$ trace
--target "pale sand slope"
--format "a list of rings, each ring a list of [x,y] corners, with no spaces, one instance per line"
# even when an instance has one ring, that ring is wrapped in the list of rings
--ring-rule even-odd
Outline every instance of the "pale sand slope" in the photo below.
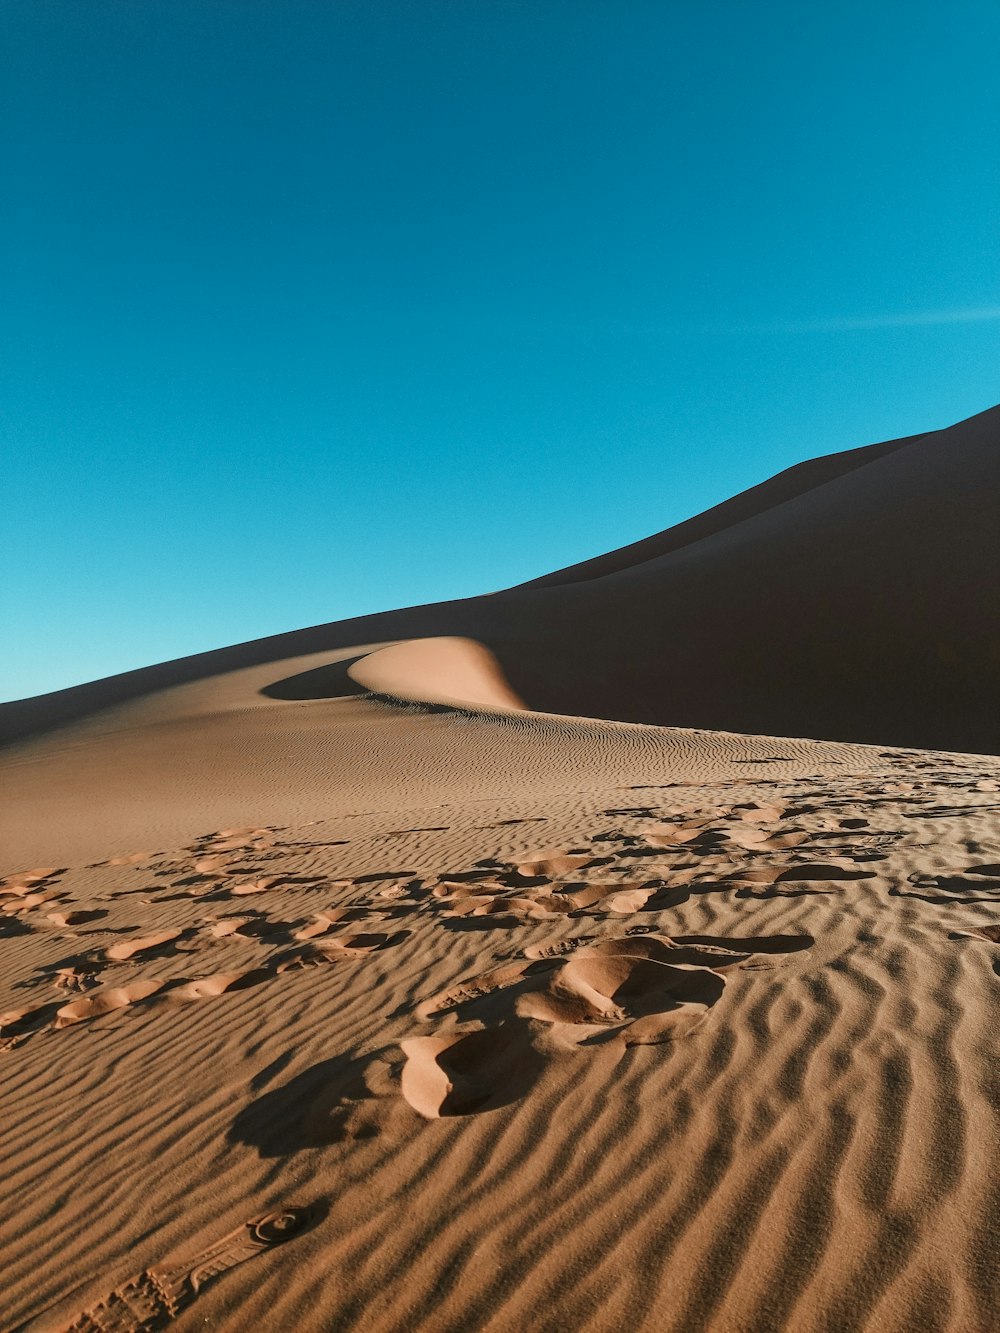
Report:
[[[999,1222],[996,1034],[1000,1005],[1000,759],[525,714],[523,672],[485,623],[502,597],[307,631],[120,678],[8,711],[9,732],[48,726],[5,750],[0,908],[0,1030],[5,1169],[0,1175],[0,1328],[157,1328],[172,1313],[175,1328],[349,1329],[984,1330],[997,1326]],[[239,1225],[287,1203],[314,1206],[305,1228],[274,1250]],[[920,440],[883,448],[846,472],[824,459],[818,487],[776,501],[780,508],[909,454]],[[366,697],[363,686],[387,695],[477,703],[488,715],[412,711]],[[972,727],[959,694],[933,699],[921,726]],[[509,607],[600,586],[622,572],[509,594]],[[629,661],[605,685],[606,712],[630,699]],[[795,650],[773,655],[773,678],[794,693]],[[566,637],[570,695],[590,666]],[[611,627],[597,615],[588,641],[598,655]],[[834,617],[852,662],[864,653]]]
[[[997,1291],[996,1089],[1000,764],[979,758],[621,727],[406,714],[362,699],[288,709],[346,712],[297,791],[279,767],[271,803],[267,764],[301,763],[323,728],[292,727],[280,746],[262,725],[240,761],[217,723],[186,732],[189,762],[165,746],[142,773],[143,744],[124,729],[52,757],[92,783],[120,782],[128,844],[99,804],[73,828],[66,797],[39,812],[38,844],[53,874],[8,883],[1,1009],[27,1011],[5,1027],[1,1236],[6,1272],[0,1327],[61,1328],[143,1269],[198,1253],[251,1217],[288,1203],[320,1204],[316,1224],[275,1251],[251,1258],[202,1290],[175,1327],[345,1329],[992,1329]],[[254,806],[258,827],[229,832],[229,812]],[[252,715],[234,711],[233,729],[251,730]],[[161,756],[164,806],[152,800]]]

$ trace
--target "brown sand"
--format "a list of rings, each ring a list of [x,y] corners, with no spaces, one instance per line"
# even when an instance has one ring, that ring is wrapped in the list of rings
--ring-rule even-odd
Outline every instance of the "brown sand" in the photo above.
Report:
[[[1000,759],[955,750],[995,750],[995,553],[981,528],[996,503],[996,411],[948,431],[805,466],[646,544],[508,594],[307,631],[153,669],[4,709],[0,1010],[3,1132],[0,1327],[436,1330],[994,1330],[1000,1301],[996,1033],[1000,1009]],[[691,729],[767,719],[757,734]],[[583,704],[607,721],[555,714]],[[836,736],[828,741],[777,738],[766,731]]]

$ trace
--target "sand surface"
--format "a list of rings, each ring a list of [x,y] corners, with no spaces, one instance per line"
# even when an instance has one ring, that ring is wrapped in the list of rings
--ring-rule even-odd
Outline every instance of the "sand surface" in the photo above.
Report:
[[[677,537],[507,594],[316,628],[1,709],[0,1059],[4,1170],[0,1175],[0,1328],[62,1329],[657,1330],[995,1330],[999,1295],[1000,759],[986,754],[995,722],[987,497],[941,490],[937,511],[954,547],[932,585],[905,535],[920,522],[941,439],[977,463],[980,491],[995,465],[996,412],[947,431],[804,466]],[[929,681],[904,650],[919,629],[952,632],[952,692]],[[876,605],[893,608],[898,695],[878,732],[883,641],[862,642]],[[730,616],[726,667],[674,692],[695,651],[711,653]],[[897,563],[876,565],[865,531],[895,532]],[[754,709],[787,725],[739,731]],[[974,588],[962,583],[969,552],[984,561]],[[829,535],[839,527],[845,560],[830,567]],[[745,666],[749,685],[727,706],[726,689]],[[940,532],[924,531],[932,555],[946,548]],[[584,696],[601,717],[570,715]],[[816,617],[800,605],[812,578]],[[799,542],[779,581],[771,570]],[[916,748],[947,735],[954,749]],[[866,660],[876,704],[864,703]],[[701,609],[685,601],[700,577]]]

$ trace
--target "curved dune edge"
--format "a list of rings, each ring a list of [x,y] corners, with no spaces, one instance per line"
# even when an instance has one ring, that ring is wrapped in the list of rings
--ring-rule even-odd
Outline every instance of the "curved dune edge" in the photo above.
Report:
[[[348,677],[372,692],[408,702],[478,709],[491,712],[528,711],[526,704],[511,688],[495,655],[477,640],[460,637],[432,637],[409,640],[378,650],[347,668]]]
[[[508,723],[554,739],[590,735],[609,737],[624,733],[643,738],[642,744],[663,736],[675,746],[680,740],[723,754],[740,753],[740,763],[756,763],[759,750],[768,764],[808,751],[836,756],[835,762],[863,763],[886,746],[814,736],[788,736],[739,732],[733,730],[626,721],[615,717],[554,712],[533,708],[510,687],[497,656],[476,640],[452,635],[400,641],[375,651],[351,663],[345,674],[389,705],[414,704],[432,708],[456,709],[489,722]],[[927,753],[960,754],[965,752],[929,751]]]

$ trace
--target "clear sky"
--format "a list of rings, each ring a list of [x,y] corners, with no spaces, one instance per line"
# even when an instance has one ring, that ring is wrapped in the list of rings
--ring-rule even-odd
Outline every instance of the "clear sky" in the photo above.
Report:
[[[903,0],[827,5],[705,0],[6,0],[0,6],[0,411],[4,698],[20,697],[228,643],[376,610],[495,590],[658,531],[803,458],[950,424],[1000,399],[1000,5]]]

